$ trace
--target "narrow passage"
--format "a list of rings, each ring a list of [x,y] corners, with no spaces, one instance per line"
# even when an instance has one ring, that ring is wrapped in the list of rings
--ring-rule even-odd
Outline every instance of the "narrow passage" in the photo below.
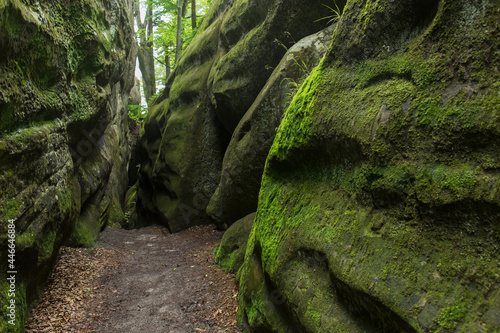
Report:
[[[147,333],[163,332],[178,333],[201,332],[239,332],[236,325],[237,293],[234,275],[225,273],[213,265],[212,251],[222,237],[222,232],[216,231],[213,226],[194,227],[176,234],[170,234],[163,227],[156,226],[137,230],[109,229],[103,232],[95,249],[82,249],[62,248],[60,259],[39,304],[32,312],[26,327],[26,333],[49,332]]]

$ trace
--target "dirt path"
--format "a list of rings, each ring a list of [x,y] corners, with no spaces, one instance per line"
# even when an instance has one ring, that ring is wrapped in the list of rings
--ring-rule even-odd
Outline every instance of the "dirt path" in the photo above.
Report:
[[[129,231],[114,229],[103,232],[96,248],[91,250],[63,248],[60,260],[38,307],[33,310],[26,332],[59,332],[140,333],[239,332],[236,327],[237,293],[233,275],[226,274],[214,266],[211,251],[221,239],[222,233],[215,230],[213,226],[193,227],[178,234],[170,234],[162,227],[153,227]]]

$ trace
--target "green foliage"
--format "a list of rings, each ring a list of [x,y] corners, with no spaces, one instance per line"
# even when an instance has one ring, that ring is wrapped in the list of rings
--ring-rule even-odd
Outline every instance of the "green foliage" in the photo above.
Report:
[[[305,62],[302,58],[298,59],[295,57],[295,53],[294,55],[292,55],[294,61],[299,68],[305,75],[309,75],[311,72]],[[274,42],[280,45],[288,52],[289,50],[289,48],[280,41],[277,39],[276,38]],[[293,41],[295,45],[296,43],[296,42],[292,35],[287,30],[286,35],[289,36]]]
[[[315,22],[323,21],[324,20],[328,20],[327,23],[329,25],[337,22],[340,18],[342,14],[342,12],[334,0],[333,3],[334,7],[329,5],[323,4],[322,5],[330,10],[330,15],[328,15],[317,20]]]
[[[128,115],[131,120],[138,124],[142,124],[147,114],[147,113],[148,108],[141,105],[129,105],[128,108]],[[152,97],[152,98],[156,99],[156,95]]]
[[[153,7],[153,24],[155,28],[152,41],[155,55],[156,55],[156,61],[165,66],[165,57],[167,56],[171,59],[170,64],[172,70],[174,65],[173,59],[175,58],[176,37],[177,25],[176,27],[177,5],[177,1],[171,0],[151,0],[145,2],[146,5],[151,4]],[[182,19],[182,30],[183,50],[187,47],[195,35],[198,29],[193,29],[191,25],[190,6],[191,2],[186,0],[187,7],[185,12],[188,14]],[[211,0],[196,0],[197,20],[197,28],[200,25],[206,11],[208,10]],[[157,79],[163,79],[161,76]]]

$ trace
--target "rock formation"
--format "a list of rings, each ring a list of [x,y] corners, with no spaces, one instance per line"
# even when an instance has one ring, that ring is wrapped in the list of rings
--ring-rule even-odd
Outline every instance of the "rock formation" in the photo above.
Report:
[[[316,67],[328,48],[335,25],[331,25],[318,33],[305,37],[290,48],[274,71],[264,87],[238,125],[226,150],[222,166],[220,182],[207,208],[207,213],[220,227],[225,228],[237,220],[252,212],[256,211],[259,191],[266,158],[283,115],[293,96],[312,69]]]
[[[245,255],[248,240],[255,216],[255,213],[252,213],[233,223],[230,228],[226,230],[222,240],[215,252],[215,264],[223,270],[232,273],[236,273],[243,263]]]
[[[307,79],[287,110],[268,156],[259,196],[259,206],[249,240],[244,264],[239,272],[240,300],[239,321],[248,332],[500,332],[500,271],[499,260],[500,228],[500,28],[500,6],[498,1],[458,1],[420,0],[384,1],[350,0],[346,5],[333,36],[333,42],[326,57]]]
[[[127,181],[126,168],[129,156],[127,118],[127,100],[134,81],[135,53],[134,34],[130,15],[132,2],[128,0],[116,0],[101,2],[86,0],[67,0],[27,1],[3,0],[0,4],[0,209],[1,245],[0,268],[3,277],[7,270],[7,221],[13,220],[16,227],[16,326],[7,325],[5,308],[6,294],[2,293],[0,308],[2,312],[1,330],[21,331],[28,307],[36,300],[57,256],[58,251],[63,241],[78,246],[91,246],[96,240],[100,230],[108,224],[121,222],[123,218],[123,202]]]
[[[129,228],[161,222],[174,232],[198,224],[213,222],[228,230],[217,251],[217,262],[228,271],[238,271],[240,324],[245,332],[500,332],[500,107],[500,4],[495,0],[413,0],[387,1],[353,0],[336,2],[342,15],[335,25],[325,27],[337,19],[324,0],[214,0],[197,35],[184,52],[147,117],[137,148],[138,184],[129,190],[127,212],[136,207],[126,224]],[[123,221],[130,137],[127,125],[127,101],[134,82],[135,46],[131,23],[131,1],[54,0],[38,1],[0,0],[0,210],[1,274],[7,270],[8,220],[16,225],[16,298],[18,314],[15,329],[20,331],[28,307],[35,301],[63,243],[91,247],[103,226]],[[7,296],[3,294],[0,310],[4,319]]]
[[[280,62],[288,47],[293,45],[294,41],[321,30],[326,24],[316,21],[323,17],[325,12],[322,0],[304,1],[264,0],[214,0],[197,35],[184,52],[167,82],[167,86],[148,115],[138,147],[138,154],[141,161],[137,205],[137,219],[131,224],[137,226],[154,223],[163,223],[173,232],[198,224],[210,222],[205,210],[220,181],[223,157],[235,129],[262,89],[273,70]]]

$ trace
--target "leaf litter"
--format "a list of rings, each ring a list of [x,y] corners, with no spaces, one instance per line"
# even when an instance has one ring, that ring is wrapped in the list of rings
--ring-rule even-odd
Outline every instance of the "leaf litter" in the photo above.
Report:
[[[155,226],[136,230],[108,229],[103,232],[95,249],[79,249],[63,247],[60,252],[59,259],[37,306],[32,310],[26,326],[26,333],[51,332],[111,333],[118,332],[156,332],[179,333],[201,332],[216,333],[222,332],[233,333],[238,332],[236,317],[238,307],[235,275],[225,273],[215,266],[212,251],[222,238],[222,232],[215,230],[213,226],[197,226],[172,235],[163,227]]]

